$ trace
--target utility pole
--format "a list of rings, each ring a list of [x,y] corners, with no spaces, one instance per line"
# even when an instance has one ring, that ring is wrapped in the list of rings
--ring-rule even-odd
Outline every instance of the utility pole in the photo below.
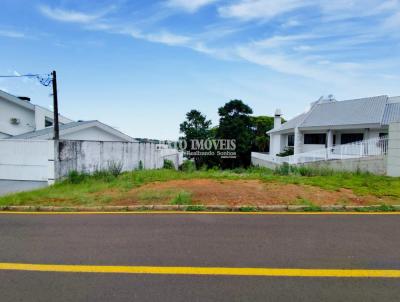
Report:
[[[57,82],[56,71],[53,71],[52,74],[52,78],[53,98],[53,110],[54,116],[53,120],[54,130],[54,140],[59,140],[59,126],[58,115],[59,117],[58,110],[58,103],[57,86]]]

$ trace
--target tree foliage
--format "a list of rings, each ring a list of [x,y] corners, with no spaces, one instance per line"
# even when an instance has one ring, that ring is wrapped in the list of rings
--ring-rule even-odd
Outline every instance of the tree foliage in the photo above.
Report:
[[[195,139],[207,139],[212,137],[212,132],[210,128],[211,124],[211,120],[207,120],[207,117],[197,110],[192,110],[186,114],[186,120],[180,124],[180,132],[184,134],[184,136],[180,138],[183,139],[188,143],[186,151],[194,151],[192,148],[191,141]],[[188,158],[194,158],[197,168],[206,163],[207,158],[201,156],[188,156]]]
[[[212,127],[211,122],[200,112],[196,110],[192,110],[186,114],[186,120],[180,124],[180,131],[185,134],[183,138],[189,142],[193,139],[232,139],[236,140],[236,158],[223,158],[216,156],[207,156],[189,157],[194,159],[198,168],[204,165],[209,167],[218,166],[225,168],[247,167],[251,161],[251,151],[262,152],[269,152],[269,137],[266,133],[273,128],[274,122],[274,117],[270,116],[252,116],[253,110],[246,104],[239,100],[235,99],[228,102],[223,106],[218,109],[219,118],[219,125]],[[186,151],[194,151],[189,144]]]
[[[221,159],[221,166],[224,168],[247,167],[250,163],[250,157],[253,134],[252,129],[251,115],[253,112],[251,108],[240,100],[232,100],[218,109],[219,117],[220,115],[219,125],[217,133],[217,137],[221,139],[236,139],[236,159]]]
[[[253,144],[253,151],[261,152],[265,152],[269,151],[269,137],[266,133],[273,128],[274,122],[274,117],[268,116],[255,116],[251,118],[252,124],[252,128],[254,137]]]

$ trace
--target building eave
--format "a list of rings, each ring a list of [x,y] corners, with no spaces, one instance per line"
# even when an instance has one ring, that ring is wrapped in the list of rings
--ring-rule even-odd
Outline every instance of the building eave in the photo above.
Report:
[[[379,123],[375,123],[371,124],[358,124],[338,125],[333,125],[315,126],[299,127],[299,130],[303,131],[322,130],[336,130],[357,129],[376,129],[387,128],[387,126],[382,125]]]
[[[10,102],[27,109],[34,111],[35,109],[35,105],[27,101],[19,99],[19,98],[13,95],[8,93],[1,90],[0,91],[0,97]]]

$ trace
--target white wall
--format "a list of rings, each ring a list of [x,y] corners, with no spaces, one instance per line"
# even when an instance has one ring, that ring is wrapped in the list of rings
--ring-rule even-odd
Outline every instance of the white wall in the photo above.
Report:
[[[0,97],[0,133],[3,133],[13,136],[29,132],[36,130],[40,130],[45,128],[45,121],[46,117],[53,121],[53,112],[45,108],[28,103],[27,106],[33,109],[26,108],[8,100],[4,98]],[[60,115],[59,118],[59,122],[63,124],[73,121]],[[20,123],[17,125],[12,124],[10,121],[11,118],[16,118],[20,120]],[[4,134],[3,136],[0,134],[0,138],[4,138]]]
[[[54,113],[51,111],[47,109],[37,105],[35,105],[35,122],[36,130],[40,130],[45,128],[45,122],[46,118],[52,121],[53,121],[54,117]],[[73,122],[74,121],[60,115],[59,116],[59,123],[64,124],[71,122]]]
[[[372,156],[370,157],[360,158],[333,160],[322,161],[312,162],[300,164],[297,166],[304,166],[322,168],[326,168],[331,169],[337,171],[346,171],[355,172],[357,171],[368,172],[379,175],[386,175],[387,171],[386,156]]]
[[[53,141],[19,140],[0,140],[0,179],[17,180],[49,181],[54,177],[54,156]]]
[[[302,147],[302,153],[303,153],[315,150],[323,149],[325,148],[325,144],[303,144]]]
[[[110,162],[119,163],[123,164],[123,171],[130,171],[138,168],[141,161],[144,169],[154,169],[162,167],[164,159],[168,159],[172,161],[177,169],[181,161],[180,151],[173,149],[158,149],[157,144],[151,143],[125,142],[107,142],[85,141],[60,141],[59,146],[59,160],[56,164],[57,178],[66,176],[71,171],[75,171],[92,173],[98,170],[107,169]]]
[[[392,176],[399,177],[400,175],[400,123],[392,123],[389,128],[389,142],[388,149],[387,170],[388,176]]]
[[[270,137],[270,153],[271,155],[275,155],[281,152],[282,150],[282,142],[283,140],[282,135],[278,134],[271,134]]]
[[[59,141],[59,156],[56,156],[57,152],[53,140],[18,140],[8,139],[6,140],[0,140],[0,179],[17,180],[46,181],[51,184],[55,179],[66,176],[70,171],[75,170],[81,172],[91,173],[97,170],[108,169],[110,161],[123,164],[123,171],[130,171],[138,168],[141,161],[144,169],[152,169],[161,168],[165,159],[171,160],[176,168],[182,163],[182,153],[175,149],[158,149],[157,144],[151,143],[147,143],[84,141]]]
[[[5,133],[11,135],[16,135],[36,130],[35,129],[35,118],[34,111],[17,105],[5,99],[0,97],[0,132]],[[17,125],[11,124],[10,119],[12,118],[18,118],[21,122]]]

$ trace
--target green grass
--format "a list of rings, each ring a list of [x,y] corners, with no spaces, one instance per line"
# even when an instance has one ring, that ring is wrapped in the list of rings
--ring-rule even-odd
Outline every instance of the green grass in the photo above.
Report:
[[[172,190],[161,190],[151,189],[153,190],[149,190],[141,192],[137,196],[140,202],[144,204],[155,204],[159,203],[159,204],[166,200],[169,200],[176,197],[177,193],[176,191]]]
[[[206,208],[202,205],[189,205],[191,206],[187,206],[185,209],[185,211],[204,211],[205,209]]]
[[[370,207],[356,208],[355,211],[360,212],[391,212],[396,211],[395,207],[394,207],[391,205],[381,204],[383,205],[381,205],[377,207]]]
[[[173,205],[190,205],[192,204],[191,193],[185,191],[181,191],[171,200],[170,204]]]
[[[395,200],[400,199],[400,178],[394,178],[363,173],[334,172],[329,170],[323,170],[303,168],[280,172],[262,168],[248,168],[250,169],[220,170],[181,171],[160,169],[161,170],[140,170],[123,173],[117,176],[113,176],[108,173],[98,173],[92,176],[81,174],[76,175],[49,187],[33,191],[13,194],[0,197],[0,206],[15,205],[44,205],[73,206],[82,205],[86,206],[97,205],[106,205],[124,197],[131,189],[136,188],[148,183],[187,179],[244,180],[257,179],[263,181],[316,186],[326,190],[337,191],[343,188],[352,190],[356,195],[370,195],[378,197],[389,197]],[[138,198],[145,204],[154,203],[158,200],[169,200],[178,204],[187,202],[191,198],[183,193],[178,196],[176,191],[149,191],[140,193]]]
[[[257,208],[253,206],[243,206],[238,209],[241,212],[253,212],[257,211]]]
[[[302,198],[301,197],[298,201],[298,205],[307,206],[301,209],[303,211],[309,211],[313,212],[322,211],[321,207],[317,205],[316,205],[310,201],[306,199]]]

